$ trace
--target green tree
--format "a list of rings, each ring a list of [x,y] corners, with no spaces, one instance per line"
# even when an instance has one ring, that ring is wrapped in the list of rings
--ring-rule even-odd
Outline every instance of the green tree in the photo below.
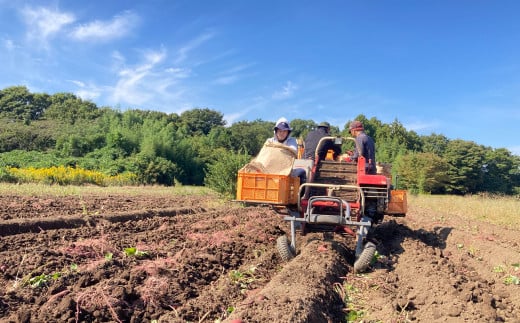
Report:
[[[512,156],[513,160],[513,166],[510,172],[512,181],[513,193],[519,196],[520,196],[520,156],[516,155]]]
[[[177,177],[181,183],[189,185],[202,185],[204,181],[204,173],[205,167],[204,158],[198,155],[198,151],[193,148],[197,146],[196,142],[197,138],[189,137],[191,138],[185,138],[178,141],[174,149],[173,161],[179,168],[183,170],[182,174]]]
[[[233,148],[233,141],[232,134],[229,128],[221,127],[213,127],[207,137],[206,136],[207,140],[206,144],[208,148],[213,150],[219,148],[224,148],[230,150]]]
[[[259,152],[267,139],[273,136],[273,131],[274,123],[265,121],[258,119],[252,122],[246,121],[242,121],[232,124],[229,128],[232,139],[232,150],[235,152],[243,151],[252,156],[256,156]]]
[[[16,122],[12,122],[4,119],[0,119],[1,126],[0,127],[0,152],[6,152],[17,149],[43,151],[54,148],[56,142],[57,130],[60,126],[53,122],[41,121],[36,121],[28,125],[24,123]]]
[[[104,131],[100,131],[99,125],[95,122],[91,122],[86,120],[79,120],[73,125],[66,123],[61,123],[54,121],[54,122],[61,127],[56,132],[56,143],[55,147],[57,152],[63,157],[82,157],[89,153],[106,145],[106,136]]]
[[[381,128],[383,124],[378,119],[374,117],[370,119],[367,119],[365,115],[361,114],[357,115],[353,120],[349,120],[344,126],[343,130],[341,131],[341,135],[345,137],[347,137],[351,136],[350,133],[349,128],[351,123],[355,120],[359,121],[363,124],[365,133],[375,139],[376,139],[377,131]]]
[[[210,132],[213,127],[222,126],[226,124],[221,113],[207,108],[202,109],[198,108],[194,109],[185,111],[180,115],[180,119],[182,126],[186,129],[188,134],[199,135],[206,135]]]
[[[408,152],[417,152],[422,150],[420,138],[415,132],[409,132],[398,120],[394,120],[391,124],[382,124],[375,128],[376,133],[374,139],[376,143],[376,160],[382,162],[388,162],[392,163],[398,156],[406,154]],[[372,124],[376,124],[380,122],[378,121]]]
[[[449,166],[447,162],[437,155],[430,153],[411,153],[399,156],[393,165],[396,176],[397,185],[401,188],[405,188],[416,193],[444,193],[445,187],[449,180],[447,173]]]
[[[432,133],[431,135],[427,136],[421,136],[422,146],[422,151],[432,153],[438,156],[443,157],[444,153],[449,142],[449,140],[446,136],[439,134]]]
[[[89,101],[85,101],[70,93],[56,93],[50,97],[50,104],[43,115],[48,119],[59,120],[71,124],[75,124],[77,120],[81,119],[86,120],[93,120],[99,118],[101,113],[95,104]]]
[[[292,137],[299,138],[305,138],[309,132],[313,130],[317,125],[314,121],[310,120],[297,119],[293,119],[290,123],[291,127],[293,130],[291,134]]]
[[[482,190],[483,178],[483,168],[486,163],[485,157],[486,153],[483,147],[473,142],[458,140],[453,140],[448,143],[445,154],[444,159],[450,166],[448,173],[450,182],[447,186],[447,192],[457,194],[475,193]]]
[[[363,123],[365,133],[373,138],[376,146],[376,158],[377,162],[393,163],[398,156],[406,154],[410,149],[410,147],[415,147],[417,141],[420,141],[419,137],[414,133],[410,134],[398,120],[396,120],[391,124],[384,124],[375,117],[368,119],[362,114],[360,114],[353,120],[346,123],[342,133],[343,136],[350,137],[349,127],[352,121],[357,120]],[[351,143],[348,143],[346,148],[351,151],[355,146]]]
[[[45,94],[33,94],[24,86],[12,86],[4,89],[0,91],[0,118],[7,118],[13,120],[23,121],[27,124],[34,120],[38,119],[49,105],[49,97]]]
[[[480,189],[482,191],[498,193],[511,194],[514,192],[514,188],[515,182],[514,178],[515,174],[518,170],[519,164],[514,162],[515,160],[510,152],[506,148],[496,149],[497,150],[488,149],[486,155],[486,160],[483,166],[483,183]]]

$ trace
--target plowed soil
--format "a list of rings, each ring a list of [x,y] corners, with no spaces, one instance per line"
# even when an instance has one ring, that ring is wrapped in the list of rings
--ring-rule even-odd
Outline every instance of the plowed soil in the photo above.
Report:
[[[285,264],[276,251],[276,238],[291,231],[283,215],[268,207],[244,207],[234,203],[217,203],[214,197],[119,194],[94,194],[62,197],[5,195],[0,198],[0,322],[339,322],[353,321],[374,322],[520,322],[520,285],[513,279],[520,276],[520,232],[462,218],[455,215],[437,214],[410,204],[407,217],[387,218],[375,230],[379,257],[365,274],[354,274],[351,267],[354,259],[352,238],[329,234],[297,235],[297,256]]]

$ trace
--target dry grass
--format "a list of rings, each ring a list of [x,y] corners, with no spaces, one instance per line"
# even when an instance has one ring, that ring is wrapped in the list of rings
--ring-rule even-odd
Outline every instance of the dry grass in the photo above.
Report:
[[[65,254],[70,255],[75,257],[88,258],[103,258],[106,253],[109,252],[113,253],[117,252],[117,248],[111,245],[107,237],[104,235],[98,238],[92,238],[80,240],[76,241],[65,247],[61,251]]]
[[[143,284],[137,287],[136,291],[140,293],[142,299],[145,305],[149,305],[153,308],[159,307],[165,295],[167,294],[169,285],[168,279],[165,277],[161,277],[151,276],[146,279]]]
[[[114,320],[121,323],[122,322],[119,318],[114,308],[117,304],[123,302],[111,295],[111,290],[114,286],[104,285],[99,285],[91,286],[87,287],[77,294],[76,299],[76,322],[80,321],[79,320],[79,316],[81,309],[85,309],[91,312],[102,309],[108,309]]]
[[[159,275],[163,273],[171,270],[179,265],[182,261],[182,259],[178,259],[178,257],[172,257],[170,258],[158,258],[154,260],[143,260],[139,265],[135,266],[130,270],[133,272],[144,272],[148,275],[152,277]]]
[[[229,231],[225,230],[223,231],[219,231],[208,234],[209,233],[188,233],[186,238],[193,241],[197,241],[200,245],[210,247],[218,247],[226,243],[230,243],[233,241],[233,237],[229,236]]]
[[[486,195],[458,196],[444,195],[408,195],[408,205],[415,207],[432,210],[439,214],[447,216],[452,215],[460,216],[469,219],[473,219],[507,227],[512,229],[516,229],[520,228],[520,200],[515,197],[509,197]]]
[[[120,194],[137,196],[150,195],[154,196],[169,195],[204,195],[215,194],[209,189],[204,187],[194,186],[176,186],[172,187],[158,186],[126,186],[122,187],[118,186],[103,187],[91,185],[79,186],[64,186],[56,185],[34,184],[30,183],[24,184],[18,184],[0,183],[0,194],[7,195],[36,196],[71,196],[96,193],[97,194],[115,195]]]

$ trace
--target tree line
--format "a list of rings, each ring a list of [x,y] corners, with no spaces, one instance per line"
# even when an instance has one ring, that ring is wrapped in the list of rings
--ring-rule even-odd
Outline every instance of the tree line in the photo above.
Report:
[[[100,171],[112,176],[128,172],[135,174],[139,184],[184,185],[207,185],[223,193],[233,193],[237,170],[260,151],[266,139],[273,135],[274,122],[260,120],[236,122],[227,126],[220,112],[206,108],[194,108],[178,114],[136,109],[122,111],[109,107],[99,107],[70,93],[32,93],[24,86],[14,86],[0,90],[0,180],[9,180],[5,168],[68,166]],[[366,132],[376,140],[376,161],[391,164],[396,187],[419,193],[446,194],[472,194],[482,192],[505,194],[520,194],[520,158],[504,148],[495,149],[464,140],[451,140],[441,134],[419,135],[413,131],[408,131],[397,119],[388,124],[361,114],[355,118],[364,123]],[[318,124],[313,120],[291,119],[292,136],[302,138]],[[332,126],[331,135],[349,136],[349,121],[341,128]],[[352,143],[345,143],[344,150],[350,150]]]

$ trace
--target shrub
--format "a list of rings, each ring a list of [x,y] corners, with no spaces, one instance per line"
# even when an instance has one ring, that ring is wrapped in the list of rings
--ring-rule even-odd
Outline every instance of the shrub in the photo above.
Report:
[[[177,165],[170,161],[162,157],[149,157],[142,154],[136,156],[133,160],[133,164],[135,168],[133,171],[137,176],[137,182],[145,184],[160,184],[170,186],[175,185],[175,179],[182,174]]]
[[[1,167],[0,165],[0,182],[3,182],[14,183],[17,181],[15,176],[12,175],[6,167]]]
[[[216,161],[210,164],[206,173],[205,184],[217,192],[227,197],[232,197],[236,192],[237,186],[237,174],[240,169],[252,159],[250,155],[243,153],[237,153],[229,152],[224,154]]]
[[[4,170],[5,175],[0,174],[1,178],[5,177],[6,181],[15,181],[21,183],[40,183],[47,184],[70,185],[92,184],[101,186],[112,185],[130,185],[136,183],[136,176],[131,173],[124,173],[114,176],[109,176],[97,171],[91,171],[80,168],[66,167],[62,166],[54,167],[46,168],[33,168],[35,167],[22,168],[6,167]]]

